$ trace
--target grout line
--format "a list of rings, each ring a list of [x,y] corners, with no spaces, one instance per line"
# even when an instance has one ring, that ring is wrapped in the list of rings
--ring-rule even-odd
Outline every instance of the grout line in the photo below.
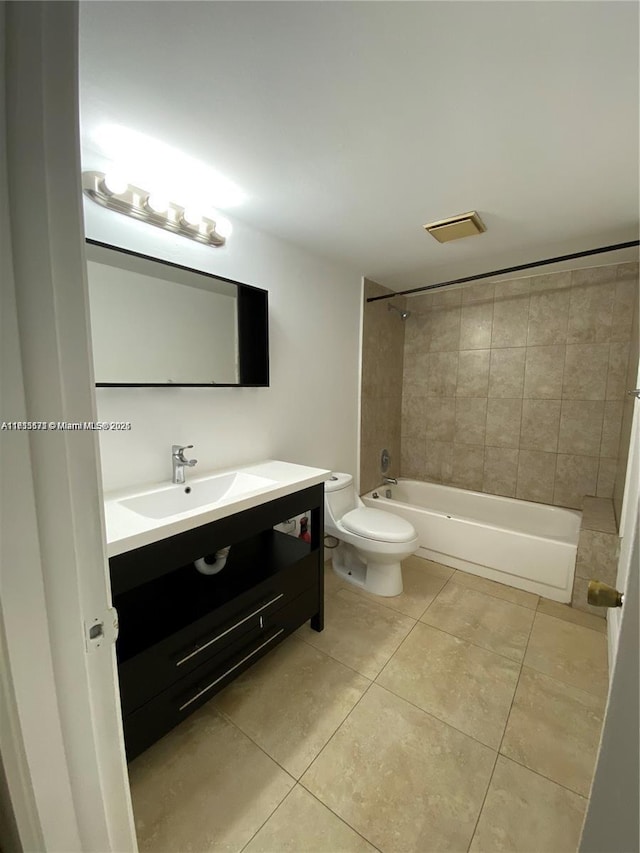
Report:
[[[246,844],[241,847],[239,853],[242,853],[248,846],[271,818],[280,807],[289,797],[295,789],[297,784],[297,780],[294,785],[290,789],[282,800],[268,816],[253,834]]]
[[[520,761],[508,755],[501,753],[498,754],[505,759],[514,763],[537,776],[546,780],[569,792],[574,795],[579,797],[588,803],[590,796],[582,794],[550,777],[538,771],[533,769]],[[594,765],[594,774],[595,772],[595,763]]]
[[[510,600],[488,591],[476,589],[471,585],[466,585],[463,583],[458,583],[457,585],[470,590],[504,602],[534,612],[537,610],[537,605],[533,608]],[[497,583],[503,586],[507,589],[512,589],[518,592],[522,592],[528,595],[532,595],[540,599],[539,594],[533,593],[503,584],[498,581],[494,581],[489,578],[483,578],[482,576],[464,572],[464,570],[455,570],[455,574],[448,580],[455,580],[457,573],[472,577],[478,577],[491,583]]]
[[[346,826],[357,834],[375,850],[381,853],[380,849],[373,844],[369,839],[336,812],[316,794],[315,794],[299,782],[297,784],[325,808],[328,810]]]
[[[568,607],[573,611],[593,616],[593,618],[602,618],[605,625],[606,626],[606,619],[599,617],[594,614],[590,614],[585,611],[578,610],[570,605],[554,601],[550,599],[544,599],[541,597],[535,612],[543,616],[546,616],[571,625],[593,631],[606,637],[606,627],[604,631],[597,628],[593,628],[588,625],[584,625],[574,621],[550,614],[542,612],[540,609],[540,601],[551,601],[555,604]]]

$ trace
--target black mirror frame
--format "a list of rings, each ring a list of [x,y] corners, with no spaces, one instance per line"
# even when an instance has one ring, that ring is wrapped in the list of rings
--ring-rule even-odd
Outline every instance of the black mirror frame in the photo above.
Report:
[[[186,271],[232,284],[238,288],[238,340],[240,381],[236,383],[155,383],[95,382],[96,387],[205,387],[209,388],[228,387],[269,387],[269,344],[268,313],[268,291],[230,279],[102,242],[86,238],[87,244],[159,263],[165,266]]]

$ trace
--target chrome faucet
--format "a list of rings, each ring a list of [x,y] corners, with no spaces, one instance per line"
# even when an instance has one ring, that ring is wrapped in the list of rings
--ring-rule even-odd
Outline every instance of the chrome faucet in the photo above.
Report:
[[[383,476],[383,484],[390,484],[397,485],[399,481],[395,478],[391,477]]]
[[[193,448],[193,445],[182,446],[178,445],[172,445],[172,457],[173,473],[172,482],[175,484],[181,484],[185,482],[185,467],[194,467],[197,463],[196,459],[187,460],[184,455],[184,450]]]

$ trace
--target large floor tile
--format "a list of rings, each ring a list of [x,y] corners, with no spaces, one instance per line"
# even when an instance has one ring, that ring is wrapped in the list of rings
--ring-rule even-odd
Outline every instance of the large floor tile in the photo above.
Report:
[[[431,561],[413,556],[402,562],[403,591],[400,595],[391,597],[377,596],[362,589],[345,583],[344,586],[374,602],[390,608],[413,618],[418,619],[435,598],[456,570]]]
[[[539,596],[535,594],[522,590],[478,576],[461,571],[456,571],[452,581],[459,584],[527,608],[535,610],[538,604]]]
[[[326,561],[324,565],[324,586],[325,596],[335,594],[338,590],[349,586],[348,583],[338,576],[333,570],[331,561]]]
[[[503,757],[499,757],[487,796],[470,849],[474,853],[574,853],[578,848],[584,815],[587,803],[585,799]]]
[[[426,623],[473,643],[517,661],[523,658],[535,612],[527,608],[522,607],[461,585],[452,579],[434,601],[420,620]]]
[[[321,803],[303,787],[297,785],[260,830],[242,853],[375,853],[375,849],[364,839]]]
[[[419,622],[377,678],[378,683],[444,721],[495,749],[499,747],[518,680],[520,664]]]
[[[501,749],[502,753],[533,770],[584,796],[588,796],[596,760],[604,710],[604,699],[577,689],[557,680],[523,667]]]
[[[297,635],[311,645],[350,667],[368,678],[375,678],[416,622],[412,619],[348,590],[343,589],[325,598],[325,629],[319,633],[311,629],[308,624],[298,630]]]
[[[599,695],[606,695],[608,684],[607,640],[606,635],[578,625],[537,612],[524,662],[526,666],[563,681],[580,689]]]
[[[366,690],[370,681],[295,637],[291,637],[228,686],[215,700],[216,707],[291,774],[297,778],[303,773]]]
[[[132,762],[129,772],[137,836],[140,850],[156,853],[199,853],[203,851],[240,851],[280,803],[295,784],[293,779],[286,773],[247,737],[212,708],[209,703]]]
[[[464,851],[469,844],[494,765],[495,752],[374,684],[302,778],[302,783],[330,808],[384,853]]]
[[[550,616],[554,617],[595,630],[601,633],[606,633],[607,629],[606,619],[602,616],[598,616],[587,613],[570,606],[546,599],[541,598],[538,607],[538,612]]]

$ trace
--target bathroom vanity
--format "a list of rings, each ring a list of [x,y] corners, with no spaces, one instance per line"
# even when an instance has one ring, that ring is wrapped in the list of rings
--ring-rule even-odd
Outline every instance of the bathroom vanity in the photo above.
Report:
[[[317,632],[323,630],[323,482],[330,472],[281,462],[269,462],[208,477],[194,478],[185,484],[111,496],[105,502],[113,602],[119,617],[117,651],[126,751],[131,760],[208,700],[309,619]],[[192,495],[203,494],[224,477],[245,484],[239,497],[229,485],[227,493],[216,501],[176,513],[173,500],[180,510]],[[309,542],[274,529],[277,524],[301,514],[309,516],[311,537]],[[193,562],[231,545],[225,566],[218,574],[204,575],[197,570]]]

